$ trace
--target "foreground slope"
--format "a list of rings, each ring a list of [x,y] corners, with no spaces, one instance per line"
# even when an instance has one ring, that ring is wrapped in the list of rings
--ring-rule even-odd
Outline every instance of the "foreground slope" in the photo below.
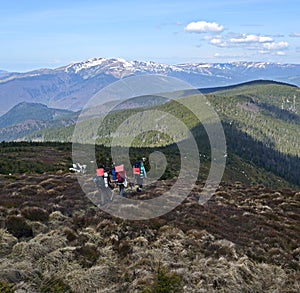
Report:
[[[240,183],[232,184],[222,183],[219,188],[205,205],[199,205],[198,200],[202,184],[197,185],[186,200],[175,210],[161,217],[145,221],[127,221],[112,217],[94,206],[81,191],[74,174],[54,174],[47,173],[40,175],[0,176],[0,259],[0,287],[5,288],[22,289],[22,292],[114,292],[155,292],[163,287],[183,292],[299,292],[300,286],[299,264],[300,252],[300,220],[299,216],[300,204],[300,193],[289,189],[274,190],[261,186],[245,186]],[[138,199],[159,195],[174,182],[167,180],[148,187],[141,195],[127,189],[127,196]]]

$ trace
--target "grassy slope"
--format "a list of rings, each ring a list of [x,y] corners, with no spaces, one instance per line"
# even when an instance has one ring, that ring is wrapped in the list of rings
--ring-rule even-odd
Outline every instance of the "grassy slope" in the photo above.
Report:
[[[72,162],[72,148],[71,144],[61,143],[26,143],[22,142],[16,143],[0,143],[0,158],[1,162],[0,169],[0,174],[20,174],[28,173],[61,172],[66,173],[71,166]],[[242,159],[233,153],[229,151],[225,171],[222,181],[235,183],[234,182],[239,181],[245,184],[252,185],[263,184],[275,188],[284,188],[291,187],[297,189],[297,186],[272,173],[258,167],[253,164]],[[153,152],[158,151],[164,153],[168,161],[168,165],[165,173],[161,179],[169,179],[174,176],[178,176],[178,171],[180,168],[179,162],[180,162],[178,149],[172,146],[171,147],[155,148],[132,148],[130,151],[130,158],[132,162],[136,159],[144,156],[148,157]],[[112,162],[109,148],[101,146],[96,150],[96,156],[98,164],[102,164],[110,166]],[[206,180],[210,166],[210,159],[202,157],[200,169],[199,180],[203,181]],[[88,173],[94,174],[95,170],[83,159],[82,163],[87,164]],[[147,162],[145,167],[149,170],[149,162]]]
[[[47,173],[35,175],[0,176],[0,281],[0,288],[6,287],[29,292],[108,292],[293,292],[299,292],[300,285],[299,266],[299,243],[300,239],[299,212],[299,193],[289,189],[274,190],[269,188],[244,186],[240,184],[222,184],[207,204],[199,206],[198,199],[201,189],[201,184],[196,186],[188,198],[172,212],[158,218],[141,221],[132,221],[115,218],[92,205],[80,188],[75,176],[71,174],[52,174]],[[170,188],[173,181],[160,181],[140,195],[127,189],[127,196],[138,199],[156,195]],[[176,286],[178,279],[185,290],[161,291],[164,286]],[[165,275],[159,270],[160,266],[165,270]]]

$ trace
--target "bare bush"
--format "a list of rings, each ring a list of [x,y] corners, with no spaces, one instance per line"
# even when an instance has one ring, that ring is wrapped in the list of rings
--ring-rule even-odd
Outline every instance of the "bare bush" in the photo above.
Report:
[[[5,230],[4,229],[0,229],[0,257],[3,257],[7,255],[11,252],[13,247],[18,241],[18,239],[9,233]]]
[[[34,221],[47,222],[49,219],[49,213],[44,209],[37,207],[24,207],[26,208],[22,208],[21,211],[22,216],[29,220]]]
[[[33,232],[31,228],[23,217],[11,215],[12,216],[8,216],[6,220],[6,227],[9,232],[13,235],[18,238],[25,237],[31,237],[33,236]]]

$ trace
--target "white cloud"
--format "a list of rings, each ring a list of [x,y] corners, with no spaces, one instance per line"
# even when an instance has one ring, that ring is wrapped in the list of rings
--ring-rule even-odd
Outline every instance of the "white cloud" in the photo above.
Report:
[[[258,52],[261,54],[268,54],[271,52],[268,50],[259,50]]]
[[[216,45],[220,45],[222,42],[222,40],[218,38],[212,38],[210,41],[211,44]]]
[[[273,38],[268,36],[263,36],[251,34],[244,34],[233,36],[229,34],[220,36],[211,37],[213,36],[208,36],[204,38],[207,41],[212,45],[221,48],[243,48],[247,50],[258,50],[259,53],[263,54],[267,54],[271,51],[277,51],[282,52],[282,50],[287,49],[289,46],[288,42],[283,41],[279,42],[275,42]]]
[[[241,37],[235,38],[231,38],[230,41],[232,43],[264,43],[273,42],[273,40],[271,37],[265,36],[261,36],[252,34],[246,35],[248,34],[242,34]]]
[[[282,56],[286,55],[286,53],[282,51],[279,51],[275,53],[278,54],[276,55]]]
[[[216,58],[223,59],[230,59],[235,60],[236,58],[240,58],[242,59],[250,57],[251,56],[245,53],[240,53],[236,54],[238,53],[232,54],[224,54],[217,52],[212,55]]]
[[[230,47],[230,46],[224,39],[218,38],[211,38],[209,41],[211,45],[213,45],[219,47]]]
[[[281,42],[277,42],[267,43],[263,44],[263,46],[265,49],[272,50],[284,49],[288,47],[289,46],[288,42],[282,41]]]
[[[228,58],[233,56],[226,54],[222,54],[217,52],[217,53],[214,54],[214,57],[219,58]]]
[[[199,21],[189,23],[185,28],[185,32],[202,33],[212,32],[215,34],[204,34],[202,37],[202,41],[206,42],[210,45],[216,47],[224,49],[225,53],[227,48],[230,49],[240,50],[246,56],[255,56],[255,54],[269,55],[276,56],[282,56],[286,55],[285,51],[289,48],[289,43],[285,41],[280,41],[277,39],[284,36],[267,35],[231,32],[223,33],[224,27],[214,22]],[[217,58],[225,58],[223,57],[229,58],[228,54],[215,53],[214,57]],[[289,36],[300,37],[300,33],[294,33]]]
[[[219,36],[215,36],[213,37],[210,35],[207,35],[203,36],[203,39],[209,41],[214,38],[221,38]]]
[[[296,33],[292,33],[288,36],[293,37],[300,37],[300,32],[294,32]]]
[[[253,49],[262,48],[263,43],[264,44],[269,44],[274,42],[273,38],[266,36],[262,36],[251,34],[244,34],[233,37],[230,37],[230,35],[212,37],[212,36],[205,38],[212,45],[220,47],[243,47],[249,49]]]
[[[260,50],[257,52],[263,55],[275,55],[280,56],[284,56],[287,54],[283,51],[276,51],[264,50]]]
[[[192,22],[188,24],[185,28],[185,31],[193,33],[202,33],[211,32],[215,33],[218,32],[222,32],[224,29],[224,27],[215,22],[197,21],[199,22]]]

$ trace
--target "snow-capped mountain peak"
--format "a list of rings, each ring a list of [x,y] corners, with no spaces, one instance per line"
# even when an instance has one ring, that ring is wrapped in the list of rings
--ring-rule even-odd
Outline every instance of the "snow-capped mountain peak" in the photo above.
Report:
[[[73,72],[77,73],[82,70],[85,69],[92,68],[90,67],[98,66],[104,63],[107,59],[103,58],[91,58],[89,59],[81,62],[73,63],[65,67],[65,72],[67,72],[68,73],[73,71]]]
[[[183,72],[196,74],[213,75],[215,71],[219,71],[228,72],[238,68],[243,70],[264,69],[271,67],[280,67],[280,64],[267,62],[245,62],[241,61],[237,62],[221,63],[188,63],[175,65],[171,65],[149,61],[128,61],[122,58],[114,58],[110,59],[102,58],[91,58],[84,61],[71,64],[63,68],[65,72],[68,73],[78,74],[85,79],[101,73],[112,75],[118,78],[121,78],[132,74],[145,73],[166,74],[170,74],[171,72],[178,73]]]
[[[164,64],[156,63],[152,61],[128,61],[122,58],[114,58],[110,59],[100,58],[92,58],[82,62],[74,63],[63,68],[66,73],[72,73],[81,75],[87,77],[87,75],[91,78],[91,74],[97,74],[101,73],[110,74],[118,78],[137,73],[150,73],[165,74],[171,71],[182,71],[182,68],[172,65],[168,65]],[[89,73],[87,74],[87,70]]]

